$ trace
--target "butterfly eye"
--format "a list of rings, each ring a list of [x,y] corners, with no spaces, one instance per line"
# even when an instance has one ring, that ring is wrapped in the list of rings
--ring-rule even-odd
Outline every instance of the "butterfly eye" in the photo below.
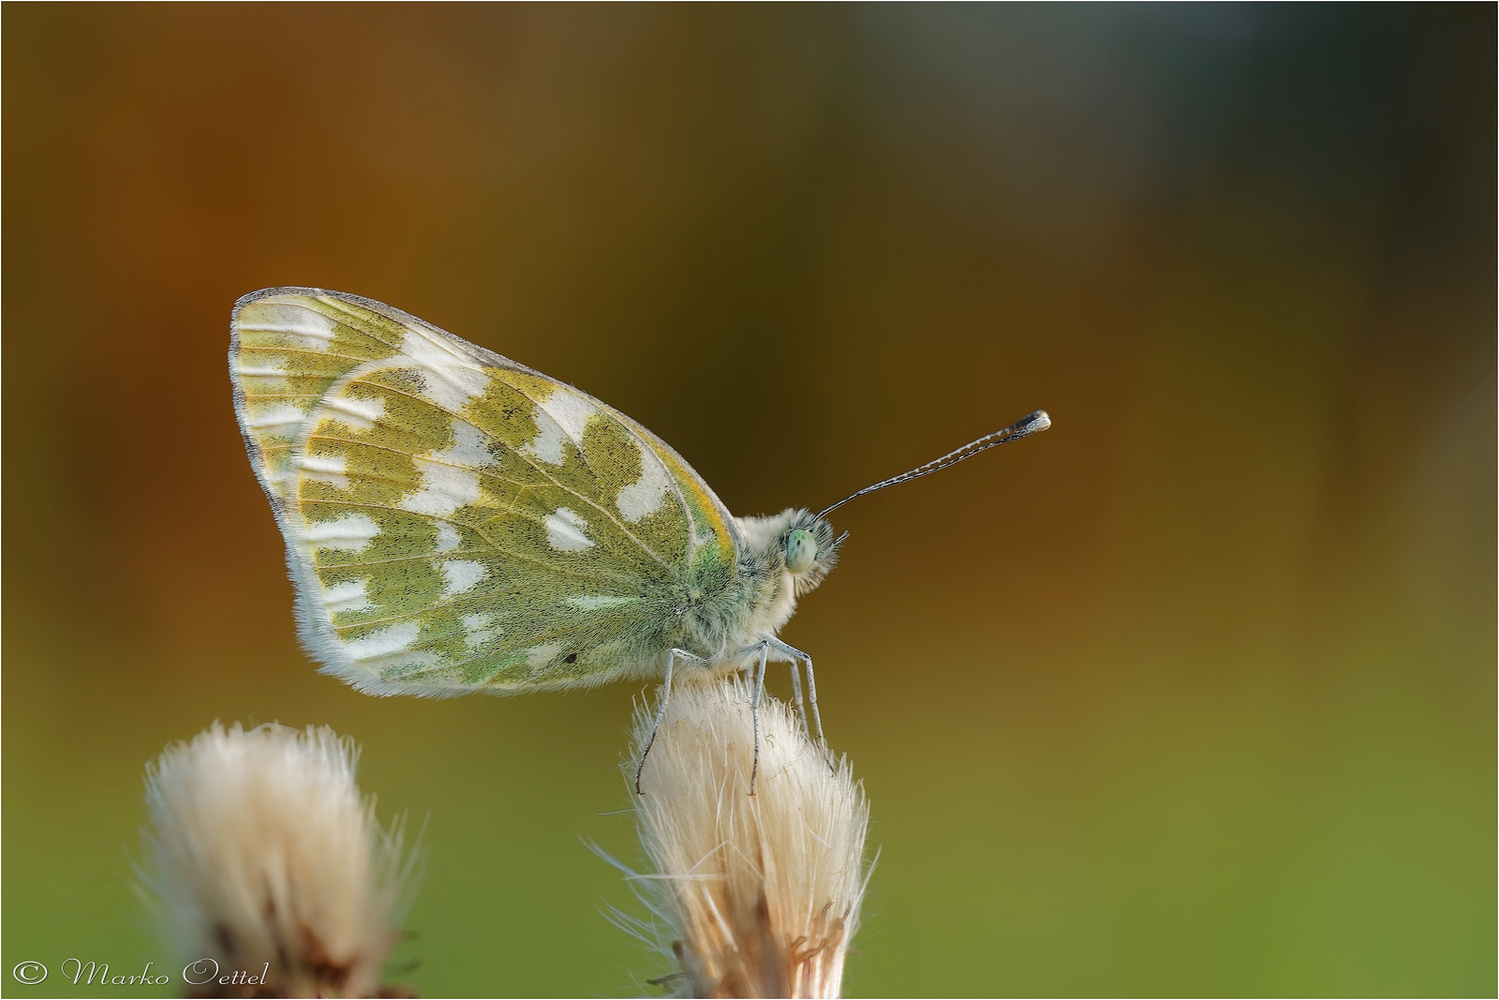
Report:
[[[796,529],[788,535],[785,550],[785,558],[787,569],[794,574],[802,573],[811,567],[817,556],[817,545],[811,533],[804,529]]]

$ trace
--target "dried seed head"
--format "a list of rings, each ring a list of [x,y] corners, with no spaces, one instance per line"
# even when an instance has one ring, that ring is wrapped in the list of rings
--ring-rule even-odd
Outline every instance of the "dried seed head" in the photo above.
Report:
[[[762,695],[759,772],[754,795],[750,794],[754,747],[749,686],[736,677],[704,684],[676,686],[643,771],[641,796],[634,796],[639,834],[657,873],[642,880],[658,894],[651,908],[671,922],[673,950],[693,995],[705,997],[837,997],[840,993],[845,954],[856,927],[868,870],[863,857],[869,805],[846,760],[831,770],[825,748],[813,742],[784,703]],[[635,716],[636,755],[650,736],[652,713],[643,707]],[[624,765],[633,791],[634,759]]]
[[[189,742],[172,745],[147,769],[146,792],[150,828],[143,833],[149,853],[146,884],[159,901],[168,941],[185,962],[208,958],[225,970],[269,971],[263,986],[234,985],[232,995],[297,996],[371,996],[380,989],[380,967],[398,940],[411,863],[401,863],[401,825],[384,831],[375,820],[373,798],[362,798],[353,778],[358,753],[352,741],[323,726],[300,731],[272,724],[245,732],[237,724],[226,730],[218,722]]]

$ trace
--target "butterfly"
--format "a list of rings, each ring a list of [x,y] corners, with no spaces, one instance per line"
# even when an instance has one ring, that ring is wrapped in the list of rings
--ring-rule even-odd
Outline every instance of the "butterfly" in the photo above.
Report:
[[[795,698],[801,708],[800,662],[821,738],[811,658],[776,637],[797,604],[833,567],[846,534],[837,536],[825,516],[852,498],[936,471],[991,447],[1044,430],[1051,422],[1043,410],[916,469],[860,490],[817,514],[796,507],[771,516],[735,517],[680,454],[632,418],[569,385],[376,301],[324,289],[287,287],[258,290],[239,299],[233,310],[229,359],[235,410],[254,471],[283,533],[300,640],[325,671],[370,694],[438,696],[588,687],[626,678],[662,677],[659,722],[677,665],[717,671],[757,668],[757,700],[768,661],[791,663]]]

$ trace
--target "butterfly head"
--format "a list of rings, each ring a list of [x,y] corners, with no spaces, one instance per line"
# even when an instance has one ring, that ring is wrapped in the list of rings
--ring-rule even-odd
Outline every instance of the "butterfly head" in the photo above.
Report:
[[[786,571],[791,576],[796,594],[801,595],[817,587],[836,563],[838,551],[847,534],[836,535],[828,522],[804,510],[793,510],[785,512],[786,523],[777,540],[780,554]]]

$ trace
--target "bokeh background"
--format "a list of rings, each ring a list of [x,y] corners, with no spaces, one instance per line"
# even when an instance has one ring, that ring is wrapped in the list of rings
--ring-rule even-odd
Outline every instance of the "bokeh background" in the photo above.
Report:
[[[4,8],[4,969],[35,959],[54,968],[45,992],[107,994],[60,980],[68,956],[131,968],[167,959],[131,886],[144,762],[213,721],[327,723],[363,742],[363,786],[426,829],[427,870],[397,960],[422,994],[628,995],[668,968],[599,915],[629,892],[584,841],[636,859],[619,762],[635,686],[507,699],[372,700],[317,674],[295,641],[279,538],[234,428],[225,362],[230,303],[263,285],[318,284],[381,299],[587,390],[640,419],[679,449],[737,513],[821,504],[1044,406],[1056,420],[1050,433],[838,512],[851,537],[842,564],[783,634],[815,655],[828,734],[866,780],[881,857],[846,986],[850,995],[1135,994],[1491,995],[1495,993],[1495,10],[1494,6],[10,6]]]

